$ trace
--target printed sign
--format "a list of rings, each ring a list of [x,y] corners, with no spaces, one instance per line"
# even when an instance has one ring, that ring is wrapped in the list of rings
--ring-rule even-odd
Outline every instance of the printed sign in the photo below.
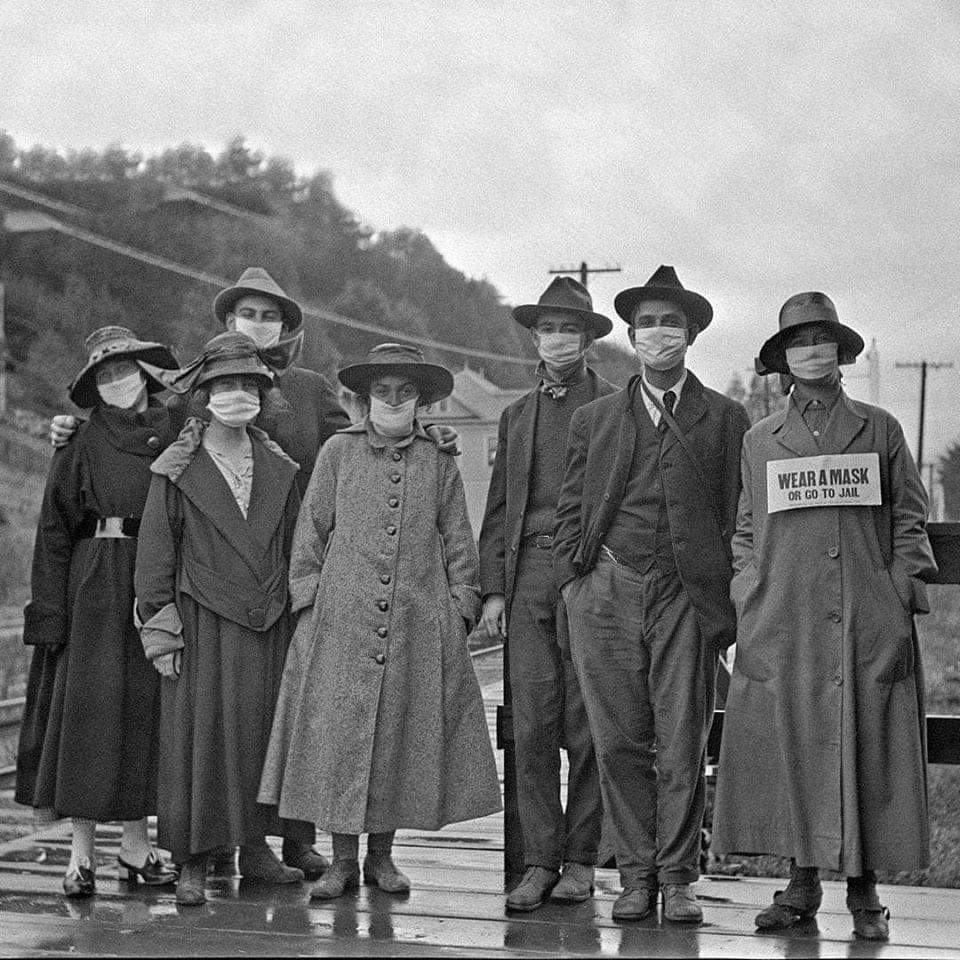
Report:
[[[767,491],[768,513],[804,507],[880,505],[882,501],[878,453],[828,455],[767,461]]]

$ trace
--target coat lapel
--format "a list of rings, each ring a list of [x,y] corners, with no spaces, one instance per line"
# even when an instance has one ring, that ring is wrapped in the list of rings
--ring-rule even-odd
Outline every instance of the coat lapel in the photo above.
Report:
[[[605,489],[605,502],[619,507],[630,472],[637,438],[637,430],[630,407],[634,392],[627,387],[617,398],[614,417],[609,419],[610,428],[607,432],[607,437],[603,438],[601,448],[604,452],[613,454],[612,460],[609,464],[608,479]]]
[[[674,417],[684,436],[689,435],[693,428],[707,414],[707,407],[702,384],[689,370],[674,413]],[[668,429],[665,434],[663,442],[664,451],[679,441],[673,430]]]
[[[839,398],[832,411],[824,431],[823,438],[825,450],[842,452],[850,445],[863,428],[867,418],[856,411],[846,394],[841,391]]]
[[[525,510],[533,464],[534,444],[534,437],[539,399],[539,389],[534,389],[527,396],[514,425],[514,439],[517,444],[517,454],[520,471],[519,476],[524,477],[524,485],[523,502],[520,506],[520,510]]]
[[[290,487],[297,473],[295,465],[288,460],[279,458],[258,441],[253,438],[254,471],[250,502],[246,524],[247,531],[257,547],[260,557],[266,551],[282,518],[286,505]]]
[[[818,456],[823,453],[805,422],[792,396],[788,401],[786,408],[775,419],[771,424],[771,433],[776,440],[796,455],[805,457]]]

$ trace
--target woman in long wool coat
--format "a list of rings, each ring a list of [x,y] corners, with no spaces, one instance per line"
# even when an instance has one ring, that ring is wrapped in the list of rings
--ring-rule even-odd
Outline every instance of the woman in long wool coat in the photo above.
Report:
[[[179,425],[153,396],[164,388],[156,375],[159,368],[176,368],[176,360],[164,345],[141,341],[128,329],[109,325],[92,333],[86,343],[90,358],[68,391],[77,406],[93,408],[73,444],[54,455],[44,495],[34,552],[31,600],[25,611],[24,642],[34,646],[18,752],[16,800],[37,808],[43,818],[73,817],[72,852],[63,886],[68,897],[86,897],[95,893],[95,822],[124,821],[119,858],[121,876],[136,875],[149,884],[161,885],[176,881],[176,870],[150,847],[145,817],[156,812],[157,727],[159,716],[159,679],[143,658],[133,618],[133,579],[138,527],[150,482],[149,463],[176,435]]]
[[[310,821],[333,833],[334,863],[312,890],[313,898],[333,898],[359,882],[358,834],[369,833],[363,878],[392,893],[407,892],[410,882],[392,863],[393,832],[400,827],[428,829],[489,814],[501,808],[500,792],[479,689],[466,646],[466,632],[478,614],[478,556],[468,520],[462,484],[454,461],[440,452],[415,419],[416,408],[450,395],[453,377],[444,368],[424,363],[418,349],[386,343],[371,351],[367,362],[340,370],[339,380],[369,403],[369,416],[330,439],[321,450],[297,524],[290,571],[292,609],[300,614],[285,670],[260,792],[261,803],[279,803],[280,816]]]
[[[771,372],[791,373],[797,382],[787,408],[759,422],[745,436],[742,458],[743,487],[733,548],[736,572],[730,590],[738,612],[737,649],[721,749],[714,828],[716,852],[775,854],[795,861],[790,884],[755,920],[759,928],[785,928],[817,912],[821,899],[818,867],[847,875],[847,900],[859,938],[887,939],[887,921],[875,889],[875,872],[920,870],[928,863],[928,836],[923,679],[913,616],[928,610],[924,583],[936,570],[925,528],[928,500],[898,422],[885,410],[849,399],[840,386],[838,363],[850,363],[863,346],[862,338],[838,321],[832,302],[821,293],[791,297],[781,312],[781,330],[761,349],[760,359]],[[819,490],[819,467],[808,459],[839,454],[832,464],[842,478],[844,465],[866,470],[869,483],[880,488],[881,504],[861,505],[834,497],[830,505],[777,510],[779,476],[805,481],[795,489],[805,503],[810,471]],[[846,496],[855,491],[854,471],[848,470]],[[873,475],[865,457],[875,456],[880,475]]]

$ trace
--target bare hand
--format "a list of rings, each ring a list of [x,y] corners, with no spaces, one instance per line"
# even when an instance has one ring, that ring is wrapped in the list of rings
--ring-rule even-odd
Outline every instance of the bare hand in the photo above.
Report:
[[[484,600],[478,631],[490,639],[506,638],[505,596],[497,594],[491,594]]]
[[[439,449],[443,452],[453,456],[460,456],[462,451],[459,446],[459,433],[451,426],[434,424],[427,428],[427,433],[437,442]]]
[[[157,657],[152,661],[155,668],[164,678],[176,679],[180,674],[181,669],[182,651],[177,650]]]
[[[60,448],[66,445],[70,440],[77,430],[79,425],[77,418],[71,415],[57,415],[52,418],[49,429],[49,439],[52,445],[56,448]]]

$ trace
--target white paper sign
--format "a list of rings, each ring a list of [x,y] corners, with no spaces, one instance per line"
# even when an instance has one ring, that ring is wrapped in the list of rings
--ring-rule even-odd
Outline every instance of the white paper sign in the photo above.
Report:
[[[768,513],[806,507],[878,505],[882,503],[878,453],[828,455],[767,461],[767,491]]]

